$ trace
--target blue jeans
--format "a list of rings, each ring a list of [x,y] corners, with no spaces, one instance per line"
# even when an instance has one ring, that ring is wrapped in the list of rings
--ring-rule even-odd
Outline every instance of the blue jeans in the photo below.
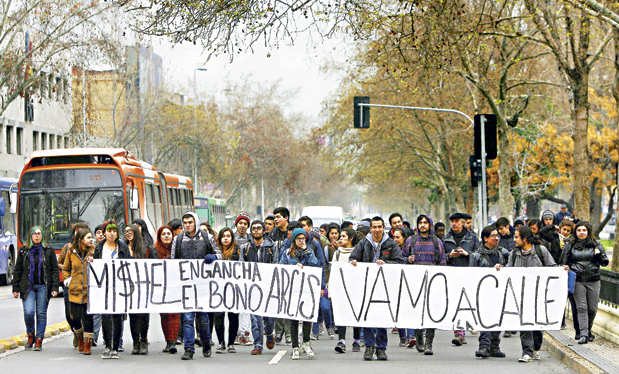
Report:
[[[405,338],[409,339],[415,336],[415,332],[414,329],[406,329],[400,328],[399,330],[398,328],[399,337],[401,338]]]
[[[98,338],[100,330],[101,330],[102,322],[102,315],[98,314],[94,314],[96,315],[93,315],[93,340],[96,344],[98,342]]]
[[[384,328],[363,328],[364,342],[366,346],[376,346],[377,349],[386,349],[388,340],[387,339],[387,330]]]
[[[327,298],[321,296],[320,301],[319,315],[317,323],[313,323],[312,332],[314,334],[319,334],[319,327],[321,322],[324,321],[326,329],[332,328],[334,324],[333,321],[332,316],[331,301]]]
[[[251,315],[252,329],[252,334],[254,341],[254,347],[262,347],[263,339],[263,333],[267,335],[272,335],[274,328],[274,318],[270,317],[264,317],[256,315]]]
[[[28,334],[35,334],[35,312],[36,314],[36,339],[43,339],[45,331],[47,319],[47,309],[48,305],[47,294],[47,285],[33,285],[32,290],[28,292],[23,302],[24,318],[27,331]]]
[[[189,312],[182,314],[183,318],[184,348],[186,351],[195,352],[194,341],[195,343],[194,320],[196,318],[197,328],[204,348],[210,348],[211,331],[209,318],[207,312]]]

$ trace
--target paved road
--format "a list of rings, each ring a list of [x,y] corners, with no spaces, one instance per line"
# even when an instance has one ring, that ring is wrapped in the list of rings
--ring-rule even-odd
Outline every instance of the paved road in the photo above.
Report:
[[[11,286],[1,286],[0,291],[0,340],[24,333],[26,331],[23,316],[22,299],[15,299],[12,294],[12,290]],[[48,316],[47,325],[65,321],[63,297],[57,297],[50,300],[48,308]]]
[[[317,372],[326,373],[339,372],[356,373],[365,373],[370,368],[402,373],[410,370],[449,374],[468,372],[483,373],[522,374],[523,370],[529,372],[566,374],[573,372],[556,359],[550,357],[547,352],[541,352],[542,360],[525,364],[517,362],[520,352],[519,338],[503,339],[502,348],[507,354],[506,359],[478,359],[473,356],[477,346],[476,337],[468,337],[469,344],[461,347],[452,347],[451,342],[452,333],[445,331],[437,331],[434,356],[425,356],[413,350],[397,347],[398,340],[396,335],[389,334],[388,362],[363,362],[361,353],[336,354],[333,349],[336,341],[323,338],[312,343],[317,355],[316,359],[310,360],[303,356],[300,361],[290,361],[290,347],[276,346],[274,350],[265,352],[262,356],[250,356],[251,346],[237,347],[238,353],[217,355],[207,359],[197,354],[192,362],[184,362],[180,360],[180,352],[175,355],[160,353],[164,345],[159,316],[151,315],[150,346],[151,353],[147,356],[131,356],[126,352],[121,354],[120,360],[103,360],[99,357],[103,347],[93,348],[93,356],[82,356],[71,348],[72,337],[66,336],[44,344],[42,352],[20,351],[0,358],[0,364],[3,372],[21,371],[27,365],[29,371],[44,372],[50,369],[50,365],[58,366],[58,370],[78,370],[91,374],[103,373],[108,374],[114,370],[126,372],[130,370],[133,374],[163,372],[166,365],[177,370],[183,365],[183,372],[194,373],[203,372],[207,366],[209,371],[222,373],[235,372],[236,368],[257,374],[265,373]],[[277,365],[267,365],[279,350],[287,350],[286,354]],[[126,321],[124,337],[126,348],[132,344]]]

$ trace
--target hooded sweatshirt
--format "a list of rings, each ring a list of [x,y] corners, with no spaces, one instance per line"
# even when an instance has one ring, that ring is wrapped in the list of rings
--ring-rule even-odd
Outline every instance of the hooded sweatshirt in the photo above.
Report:
[[[183,215],[183,217],[189,215],[194,218],[195,226],[195,231],[192,235],[185,231],[175,237],[172,243],[171,252],[171,258],[196,259],[202,259],[208,254],[215,254],[218,260],[222,260],[222,255],[213,237],[203,230],[199,230],[200,222],[198,215],[193,212],[188,212]],[[180,253],[177,253],[177,248],[180,249]],[[177,244],[180,239],[182,241]],[[210,249],[208,244],[210,244]]]
[[[429,215],[423,214],[418,216],[417,221],[417,227],[419,227],[419,223],[424,216],[428,220],[430,227],[428,236],[424,238],[421,234],[414,235],[408,238],[405,244],[405,248],[408,247],[411,254],[415,256],[414,264],[423,265],[437,265],[436,253],[437,249],[435,245],[435,240],[438,245],[438,250],[440,261],[440,265],[445,266],[446,264],[445,251],[443,244],[439,238],[435,239],[434,232],[434,224],[432,219]]]

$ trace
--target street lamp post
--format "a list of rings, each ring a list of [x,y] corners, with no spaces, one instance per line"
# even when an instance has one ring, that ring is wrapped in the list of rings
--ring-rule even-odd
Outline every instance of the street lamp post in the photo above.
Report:
[[[207,71],[207,68],[195,68],[194,71],[194,109],[193,107],[194,126],[197,130],[197,116],[196,111],[198,101],[197,90],[197,71]],[[198,165],[197,150],[197,146],[194,150],[194,185],[197,189],[199,193],[198,174]]]

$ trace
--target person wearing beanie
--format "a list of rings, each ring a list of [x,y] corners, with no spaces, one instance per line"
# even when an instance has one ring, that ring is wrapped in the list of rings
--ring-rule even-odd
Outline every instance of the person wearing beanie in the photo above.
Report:
[[[543,212],[542,217],[542,227],[552,225],[556,224],[555,223],[555,215],[553,211],[551,210],[547,210]]]
[[[235,237],[235,243],[240,246],[245,245],[249,240],[248,227],[249,229],[250,219],[248,212],[240,212],[235,220],[236,231],[234,235]]]
[[[296,265],[302,268],[306,266],[320,267],[320,264],[311,247],[306,244],[307,234],[304,229],[299,227],[292,230],[290,237],[292,243],[289,249],[283,255],[279,264],[290,265]],[[300,352],[302,350],[306,354],[308,358],[313,359],[315,355],[310,343],[310,335],[312,322],[306,321],[302,322],[302,330],[303,342],[299,347],[299,324],[297,320],[290,319],[290,325],[292,344],[292,360],[296,360],[300,359]]]

